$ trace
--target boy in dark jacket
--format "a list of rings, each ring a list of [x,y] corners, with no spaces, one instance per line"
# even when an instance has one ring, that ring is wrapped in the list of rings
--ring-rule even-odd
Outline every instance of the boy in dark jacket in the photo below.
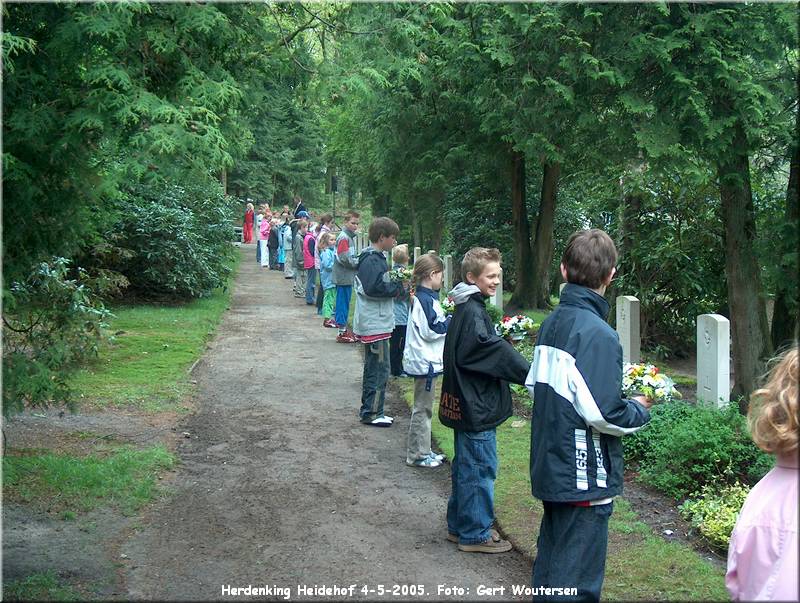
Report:
[[[359,255],[354,283],[356,290],[356,304],[353,322],[353,331],[364,345],[364,365],[361,404],[359,414],[362,424],[378,427],[391,427],[394,418],[384,415],[385,390],[388,379],[390,362],[389,343],[394,327],[393,299],[408,292],[403,282],[393,282],[389,280],[388,266],[384,253],[394,247],[399,229],[394,221],[386,217],[378,217],[373,220],[368,232],[370,243]]]
[[[497,335],[485,306],[485,299],[493,295],[500,282],[500,254],[497,249],[473,248],[466,253],[462,261],[463,280],[449,293],[456,305],[445,341],[443,356],[444,373],[439,410],[440,422],[454,430],[454,454],[451,471],[452,490],[447,509],[448,540],[458,543],[459,550],[466,552],[501,553],[511,550],[511,543],[501,539],[492,526],[494,519],[493,499],[497,465],[495,428],[512,415],[512,404],[508,382],[523,384],[530,364],[511,344]]]
[[[649,420],[649,402],[639,395],[632,400],[621,397],[622,351],[617,334],[605,321],[610,306],[603,296],[616,271],[617,253],[612,239],[600,229],[577,231],[569,239],[561,261],[561,274],[567,282],[555,311],[543,322],[538,334],[533,363],[526,384],[534,400],[531,428],[530,472],[533,495],[543,501],[544,512],[538,538],[532,581],[534,587],[575,587],[578,591],[577,601],[599,601],[604,574],[609,520],[613,506],[613,497],[622,493],[623,466],[622,435],[636,431]]]

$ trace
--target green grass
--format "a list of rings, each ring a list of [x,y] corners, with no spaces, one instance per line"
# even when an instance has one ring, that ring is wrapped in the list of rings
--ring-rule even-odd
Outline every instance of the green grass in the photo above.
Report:
[[[175,458],[162,444],[145,450],[138,451],[128,447],[118,448],[107,456],[90,455],[83,457],[50,453],[19,456],[7,454],[3,457],[3,493],[7,498],[35,504],[56,512],[65,520],[76,519],[76,513],[89,511],[101,505],[111,504],[118,507],[127,515],[132,514],[157,495],[156,481],[159,472],[171,468],[175,463]]]
[[[603,599],[620,601],[641,600],[674,600],[727,601],[728,597],[724,584],[724,572],[703,558],[690,547],[678,542],[667,542],[652,532],[651,528],[639,520],[636,512],[624,498],[617,497],[609,528],[609,545],[603,594]],[[499,463],[498,474],[495,484],[495,513],[503,531],[518,549],[534,558],[536,537],[542,512],[541,503],[531,496],[529,472],[530,422],[513,416],[496,430]],[[439,447],[451,459],[453,455],[453,432],[438,421],[438,404],[434,404],[432,434]],[[409,380],[402,380],[403,395],[410,406],[413,402],[413,383]]]
[[[54,572],[50,571],[42,573],[35,573],[21,580],[11,581],[3,584],[3,598],[7,601],[78,601],[83,598],[70,587],[60,584]]]
[[[116,316],[110,322],[109,333],[118,333],[110,344],[103,346],[97,358],[75,374],[70,383],[82,404],[97,407],[133,406],[147,411],[186,410],[182,404],[192,388],[187,370],[202,355],[206,343],[213,334],[230,300],[231,287],[216,290],[212,296],[179,305],[150,305],[118,306],[111,309]],[[236,266],[230,280],[235,277]]]

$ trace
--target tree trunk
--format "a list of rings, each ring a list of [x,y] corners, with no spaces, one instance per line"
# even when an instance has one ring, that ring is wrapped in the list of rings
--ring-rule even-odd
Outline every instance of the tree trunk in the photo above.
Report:
[[[759,267],[754,248],[756,231],[754,208],[750,183],[749,160],[744,132],[738,126],[734,139],[730,159],[718,164],[721,206],[724,226],[726,255],[725,266],[727,282],[734,378],[733,398],[743,396],[739,409],[745,413],[748,405],[747,398],[756,387],[764,366],[764,361],[771,353],[771,343],[767,326],[766,310],[762,290]]]
[[[441,255],[441,250],[444,227],[444,218],[442,215],[442,210],[444,203],[445,193],[442,191],[435,195],[436,203],[434,211],[436,215],[432,221],[431,248]]]
[[[516,267],[516,282],[510,305],[522,308],[528,308],[534,306],[534,288],[533,259],[530,239],[531,235],[526,203],[525,182],[525,158],[523,154],[512,150],[511,157],[512,206],[512,224],[514,236],[514,255]]]
[[[630,189],[623,194],[622,200],[621,225],[619,235],[618,247],[619,259],[618,264],[619,276],[630,274],[635,281],[628,280],[630,291],[642,290],[636,283],[639,283],[636,256],[636,252],[639,247],[639,217],[642,212],[643,194],[639,189]],[[640,332],[641,340],[645,341],[648,335],[648,326],[645,308],[647,304],[642,304],[640,308]],[[608,297],[614,307],[617,295],[626,293],[618,290],[615,284],[613,280],[608,290]],[[615,307],[610,315],[615,318]]]
[[[220,173],[220,181],[222,185],[223,189],[223,194],[227,196],[227,170],[223,167]]]
[[[788,263],[781,261],[780,277],[777,282],[771,334],[772,346],[777,350],[800,338],[800,324],[796,303],[791,305],[790,292],[788,285],[796,280],[796,275]],[[796,229],[800,218],[800,203],[798,198],[800,186],[798,181],[800,168],[800,144],[793,140],[794,149],[791,154],[789,182],[787,188],[785,215],[787,224]],[[780,241],[784,256],[790,254],[797,253],[797,233],[795,229],[791,237],[783,236]],[[800,112],[796,112],[796,132],[800,132]]]
[[[554,220],[560,170],[560,163],[545,163],[542,184],[540,210],[536,221],[535,238],[533,245],[533,264],[534,270],[532,286],[533,290],[532,296],[535,307],[542,309],[549,307],[549,271],[553,250],[553,234]]]
[[[353,191],[350,185],[350,183],[348,183],[347,188],[347,206],[348,210],[352,210],[354,207],[354,198]]]

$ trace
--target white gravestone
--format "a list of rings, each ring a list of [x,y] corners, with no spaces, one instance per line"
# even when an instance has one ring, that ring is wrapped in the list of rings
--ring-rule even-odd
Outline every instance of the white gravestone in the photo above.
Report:
[[[503,281],[502,272],[501,270],[499,279],[500,281],[494,294],[489,301],[498,308],[502,313],[503,309]]]
[[[561,283],[559,287],[559,297],[561,296],[561,292],[562,294],[564,288],[567,284],[566,281],[565,283]]]
[[[452,255],[445,255],[443,259],[444,267],[443,289],[446,294],[452,289],[453,285],[453,262]]]
[[[719,407],[727,405],[730,400],[730,323],[728,319],[720,315],[714,314],[704,314],[697,317],[697,399],[707,402],[714,403]]]
[[[640,351],[640,302],[635,296],[619,296],[616,300],[616,328],[623,350],[623,363],[639,363],[641,358]]]
[[[414,247],[413,258],[414,256],[414,264],[416,264],[418,259],[421,254],[421,248],[419,247]]]

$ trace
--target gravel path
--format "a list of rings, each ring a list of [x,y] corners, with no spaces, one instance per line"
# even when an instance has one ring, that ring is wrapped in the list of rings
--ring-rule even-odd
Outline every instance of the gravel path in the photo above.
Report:
[[[477,600],[498,601],[530,597],[512,597],[511,585],[529,585],[530,564],[517,553],[487,555],[461,553],[445,539],[445,511],[449,485],[449,465],[432,471],[410,468],[404,463],[409,411],[396,395],[387,399],[387,412],[397,418],[390,430],[362,426],[357,419],[362,361],[360,346],[335,343],[335,330],[322,328],[314,309],[295,297],[281,273],[256,267],[252,246],[247,245],[229,311],[202,362],[194,369],[199,388],[196,413],[184,420],[178,431],[191,434],[178,445],[180,468],[170,484],[172,494],[149,508],[140,528],[120,548],[127,599],[191,600],[228,599],[222,588],[267,587],[260,599]],[[352,596],[323,590],[300,592],[299,587],[348,587],[356,585]],[[479,585],[505,588],[488,597],[479,593]],[[464,589],[440,592],[440,586]]]

